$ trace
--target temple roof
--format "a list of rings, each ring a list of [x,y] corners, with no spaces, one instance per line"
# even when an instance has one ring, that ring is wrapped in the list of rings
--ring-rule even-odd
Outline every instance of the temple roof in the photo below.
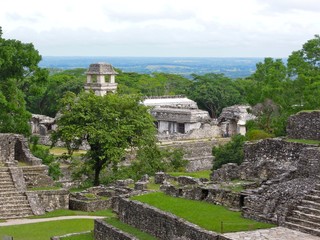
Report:
[[[118,74],[114,69],[112,65],[108,63],[98,62],[100,63],[90,64],[88,71],[87,70],[86,74],[99,75],[113,75]]]

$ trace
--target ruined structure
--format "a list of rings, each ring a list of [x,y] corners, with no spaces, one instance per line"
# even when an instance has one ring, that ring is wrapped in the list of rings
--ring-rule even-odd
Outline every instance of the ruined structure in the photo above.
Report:
[[[99,96],[103,96],[110,92],[112,93],[116,92],[117,88],[117,84],[115,81],[115,76],[118,74],[114,69],[111,64],[105,63],[96,63],[94,64],[90,64],[88,71],[86,72],[87,76],[87,81],[84,87],[86,91],[88,91],[93,90],[95,94]],[[108,78],[106,83],[106,77]]]
[[[288,118],[287,130],[286,128],[288,138],[299,139],[320,140],[320,111],[307,111],[305,112],[299,112],[299,113],[292,116]]]
[[[214,182],[228,181],[235,179],[239,179],[255,181],[259,183],[260,187],[242,192],[243,212],[243,216],[255,219],[275,223],[320,236],[320,204],[320,180],[319,176],[320,168],[320,152],[318,144],[307,144],[289,141],[285,139],[276,138],[274,139],[266,139],[251,143],[246,143],[244,148],[245,156],[244,161],[239,167],[235,164],[228,164],[213,172],[211,177]],[[289,136],[302,137],[308,136],[309,139],[315,140],[317,137],[317,132],[304,133],[305,130],[319,127],[310,124],[320,122],[320,116],[317,111],[309,113],[300,113],[290,118],[288,122]]]
[[[43,214],[47,210],[51,210],[61,208],[68,208],[68,193],[65,191],[28,191],[26,187],[48,186],[53,185],[53,181],[48,175],[48,167],[42,164],[42,160],[33,156],[29,150],[27,141],[22,135],[14,134],[0,134],[0,219],[17,218],[26,217],[26,216]]]
[[[193,130],[200,129],[203,123],[210,122],[210,118],[207,111],[200,110],[195,102],[185,97],[181,96],[164,96],[160,97],[154,97],[146,98],[143,103],[145,105],[151,107],[151,114],[155,117],[157,129],[159,134],[172,134],[176,133],[185,134],[189,133]]]
[[[220,127],[221,135],[227,137],[232,136],[238,134],[245,135],[246,133],[246,129],[245,125],[248,120],[252,120],[256,117],[247,111],[252,108],[251,107],[247,105],[235,105],[229,107],[223,108],[222,112],[219,117],[218,119],[218,123]]]

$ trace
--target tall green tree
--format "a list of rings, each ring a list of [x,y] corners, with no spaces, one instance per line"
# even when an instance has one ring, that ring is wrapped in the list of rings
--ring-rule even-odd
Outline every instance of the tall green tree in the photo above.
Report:
[[[312,109],[319,108],[320,96],[319,98],[320,88],[320,36],[315,34],[315,37],[304,44],[301,50],[295,51],[289,56],[288,61],[288,68],[290,76],[295,80],[295,92],[297,100],[296,105],[300,105],[304,109]]]
[[[100,172],[105,167],[117,166],[117,165],[125,155],[127,149],[134,147],[138,148],[147,145],[152,145],[155,141],[155,134],[156,130],[153,123],[153,119],[147,111],[146,107],[140,104],[141,98],[131,95],[125,95],[109,94],[103,97],[97,96],[92,93],[83,92],[78,95],[71,93],[66,94],[62,101],[61,116],[58,120],[58,129],[53,135],[54,140],[60,139],[66,142],[69,149],[74,149],[78,148],[82,141],[86,140],[90,146],[90,150],[86,153],[87,163],[94,171],[93,184],[98,186],[100,182]]]
[[[31,43],[23,43],[20,41],[13,39],[4,39],[2,36],[2,31],[0,26],[0,106],[1,104],[0,113],[0,132],[9,132],[18,133],[26,135],[30,134],[30,129],[28,122],[31,116],[29,112],[26,109],[25,94],[32,90],[35,95],[37,92],[37,85],[40,85],[46,81],[47,72],[39,68],[38,64],[41,59],[41,57],[38,52]]]
[[[211,116],[215,118],[220,114],[223,108],[229,106],[237,104],[242,103],[244,100],[236,86],[235,82],[222,74],[209,73],[204,75],[193,75],[194,80],[189,89],[188,94],[189,97],[198,103],[201,108],[208,110]]]

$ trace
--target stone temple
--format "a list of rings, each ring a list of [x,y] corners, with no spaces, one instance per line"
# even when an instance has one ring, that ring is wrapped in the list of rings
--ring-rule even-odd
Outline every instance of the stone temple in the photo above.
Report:
[[[84,87],[86,91],[93,90],[97,96],[102,96],[110,92],[114,93],[117,89],[117,84],[115,81],[115,76],[118,74],[114,69],[111,64],[105,63],[98,63],[94,64],[90,64],[88,71],[86,72],[87,76],[87,81]],[[106,83],[106,77],[108,78]]]

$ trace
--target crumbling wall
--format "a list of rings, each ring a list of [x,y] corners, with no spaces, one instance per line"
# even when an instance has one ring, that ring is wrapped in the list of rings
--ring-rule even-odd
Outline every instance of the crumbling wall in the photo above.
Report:
[[[31,165],[40,165],[42,161],[38,158],[32,155],[29,149],[27,139],[23,137],[23,135],[7,133],[8,134],[0,134],[0,162],[8,166],[13,166],[17,165],[17,161],[19,161],[27,163]]]
[[[297,114],[290,116],[288,120],[287,129],[287,134],[288,138],[299,139],[320,140],[320,111],[313,111],[311,112],[301,112]]]
[[[123,222],[133,226],[142,230],[160,239],[176,239],[195,240],[193,239],[202,240],[218,240],[220,236],[216,233],[202,229],[198,226],[181,219],[174,215],[160,210],[145,204],[135,201],[127,200],[129,199],[120,198],[118,208],[119,219]]]

